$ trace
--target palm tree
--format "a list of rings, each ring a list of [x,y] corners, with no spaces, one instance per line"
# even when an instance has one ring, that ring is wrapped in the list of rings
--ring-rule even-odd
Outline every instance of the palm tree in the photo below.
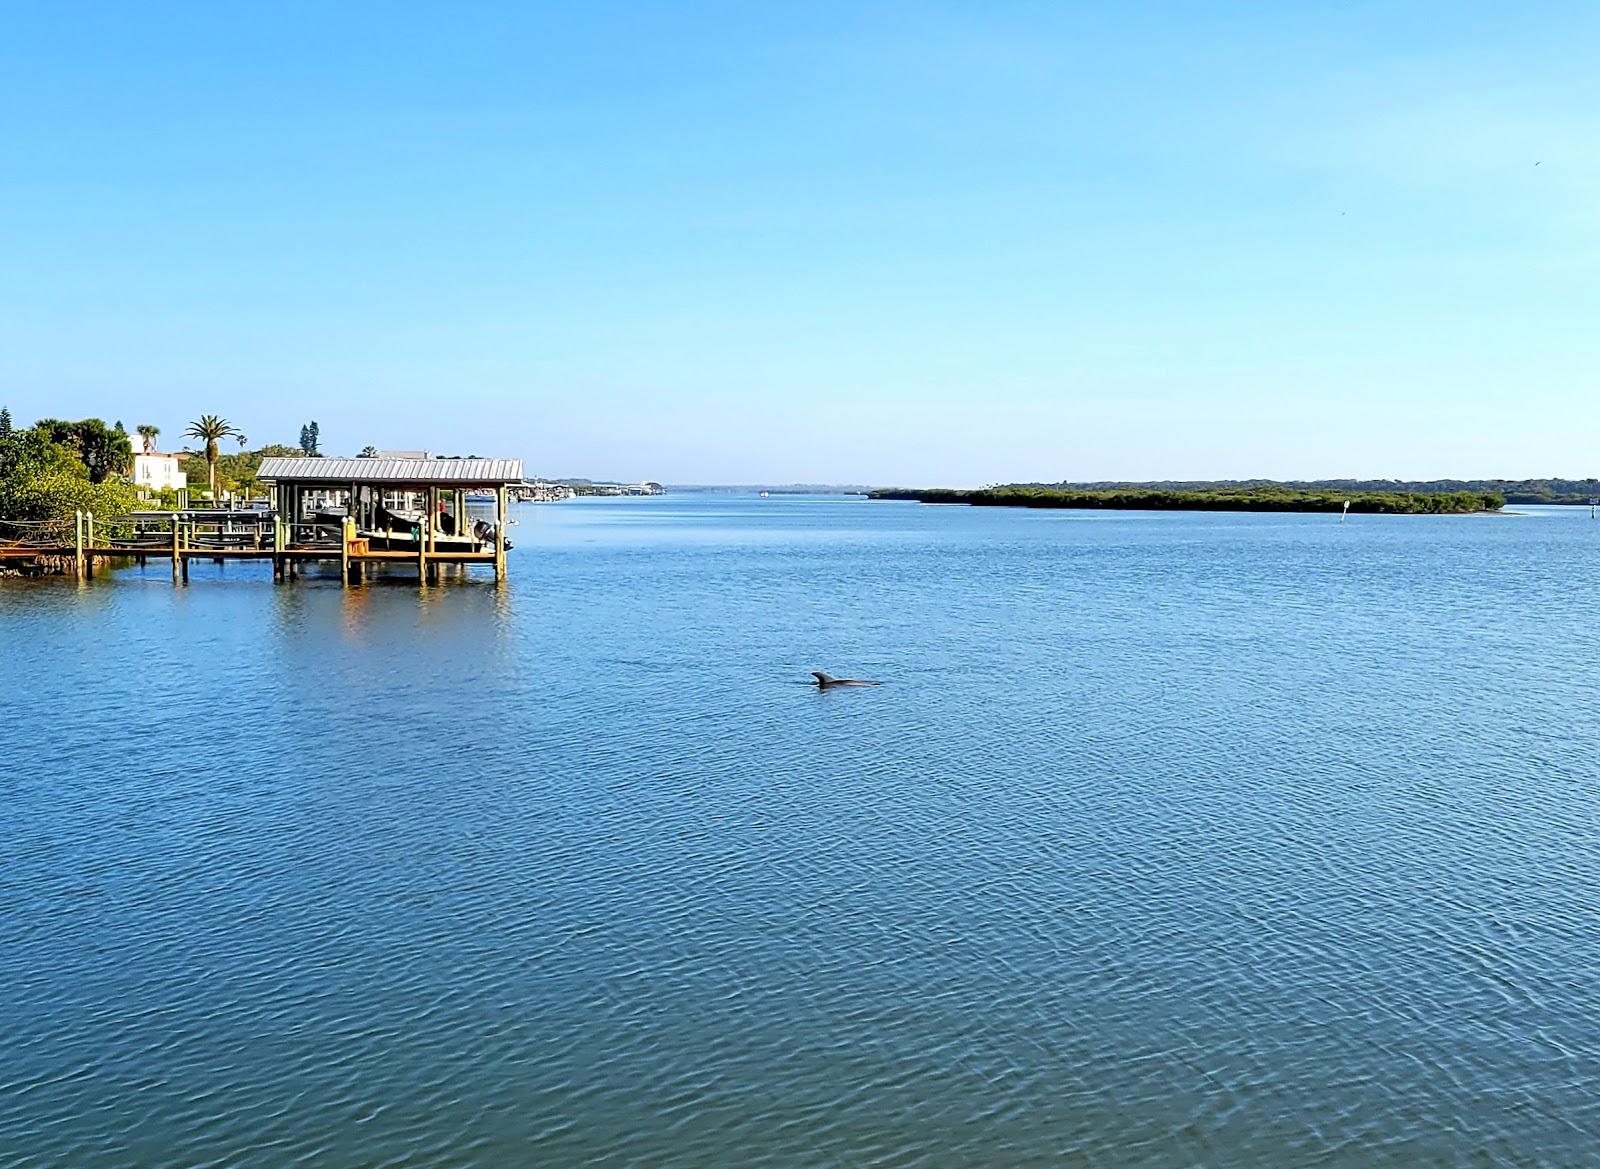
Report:
[[[247,437],[241,432],[236,431],[235,434],[236,440],[241,451],[245,449],[248,441]]]
[[[219,455],[218,440],[225,437],[239,434],[238,430],[224,419],[214,415],[203,415],[198,419],[191,423],[185,433],[189,436],[205,440],[205,452],[208,468],[208,485],[214,499],[216,489],[216,466]]]
[[[156,441],[160,432],[160,428],[152,424],[138,424],[135,429],[143,440],[144,448],[144,453],[153,453],[157,450]]]

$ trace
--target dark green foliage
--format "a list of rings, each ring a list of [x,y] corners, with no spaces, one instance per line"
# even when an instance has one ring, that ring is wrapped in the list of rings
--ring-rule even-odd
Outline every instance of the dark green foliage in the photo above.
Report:
[[[1070,490],[1236,490],[1268,487],[1361,494],[1451,494],[1460,492],[1501,495],[1510,504],[1587,504],[1591,498],[1600,497],[1600,478],[1570,479],[1556,478],[1515,480],[1493,479],[1471,480],[1457,479],[1409,480],[1333,479],[1287,481],[1253,480],[1199,481],[1113,481],[1037,483],[1015,485]]]
[[[108,518],[123,514],[134,506],[135,494],[131,487],[116,477],[93,480],[89,468],[73,443],[56,440],[57,429],[39,426],[25,430],[12,430],[0,436],[0,518],[15,520],[36,520],[66,517],[81,509]],[[75,424],[68,424],[67,438],[73,438]]]
[[[300,451],[305,457],[320,457],[319,442],[320,438],[318,423],[313,420],[301,428],[299,445]]]
[[[114,475],[124,474],[131,468],[133,454],[130,440],[120,424],[109,429],[101,419],[89,419],[73,422],[56,419],[39,420],[35,428],[50,441],[69,448],[84,463],[91,483],[101,484]]]
[[[1217,487],[1202,489],[1119,488],[1107,489],[1081,488],[1064,489],[1019,485],[999,486],[973,491],[938,489],[916,491],[880,490],[869,493],[872,499],[914,500],[925,503],[962,503],[977,506],[1008,506],[1075,509],[1324,512],[1341,512],[1348,499],[1351,513],[1422,514],[1457,514],[1499,510],[1504,504],[1503,496],[1490,492],[1352,492],[1308,490],[1273,484],[1244,487]]]
[[[8,408],[0,407],[0,441],[9,438],[14,432],[14,428],[11,415]]]

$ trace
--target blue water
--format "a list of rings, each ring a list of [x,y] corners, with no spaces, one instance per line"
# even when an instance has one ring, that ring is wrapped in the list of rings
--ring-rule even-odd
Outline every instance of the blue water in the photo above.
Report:
[[[264,565],[198,566],[184,589],[161,562],[77,582],[0,580],[0,1164],[8,1166],[1593,1166],[1600,1157],[1600,643],[1600,526],[1582,509],[1492,519],[1031,512],[829,500],[681,497],[522,507],[506,587],[480,576],[422,589],[404,573],[344,592],[333,575],[274,586]],[[883,680],[882,687],[820,693],[804,684],[811,668]]]

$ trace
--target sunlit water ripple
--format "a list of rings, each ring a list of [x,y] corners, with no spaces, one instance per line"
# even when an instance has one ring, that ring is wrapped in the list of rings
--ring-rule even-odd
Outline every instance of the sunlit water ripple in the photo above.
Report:
[[[9,1166],[1057,1166],[1594,1166],[1600,1147],[1600,930],[1596,930],[1600,597],[1591,586],[1600,526],[1578,510],[1502,519],[1029,513],[831,500],[666,498],[523,508],[507,588],[479,579],[422,590],[402,576],[345,593],[330,576],[276,587],[258,566],[203,567],[179,590],[162,564],[74,582],[0,582],[0,1037],[0,1163]],[[819,693],[803,684],[810,668],[883,679],[878,689]]]

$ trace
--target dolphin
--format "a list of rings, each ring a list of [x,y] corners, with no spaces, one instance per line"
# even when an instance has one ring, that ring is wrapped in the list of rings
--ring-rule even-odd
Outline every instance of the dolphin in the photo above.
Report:
[[[816,679],[816,684],[819,689],[826,689],[834,687],[852,687],[875,686],[881,684],[877,681],[856,679],[850,678],[836,678],[824,672],[818,671],[811,671],[812,676]]]

